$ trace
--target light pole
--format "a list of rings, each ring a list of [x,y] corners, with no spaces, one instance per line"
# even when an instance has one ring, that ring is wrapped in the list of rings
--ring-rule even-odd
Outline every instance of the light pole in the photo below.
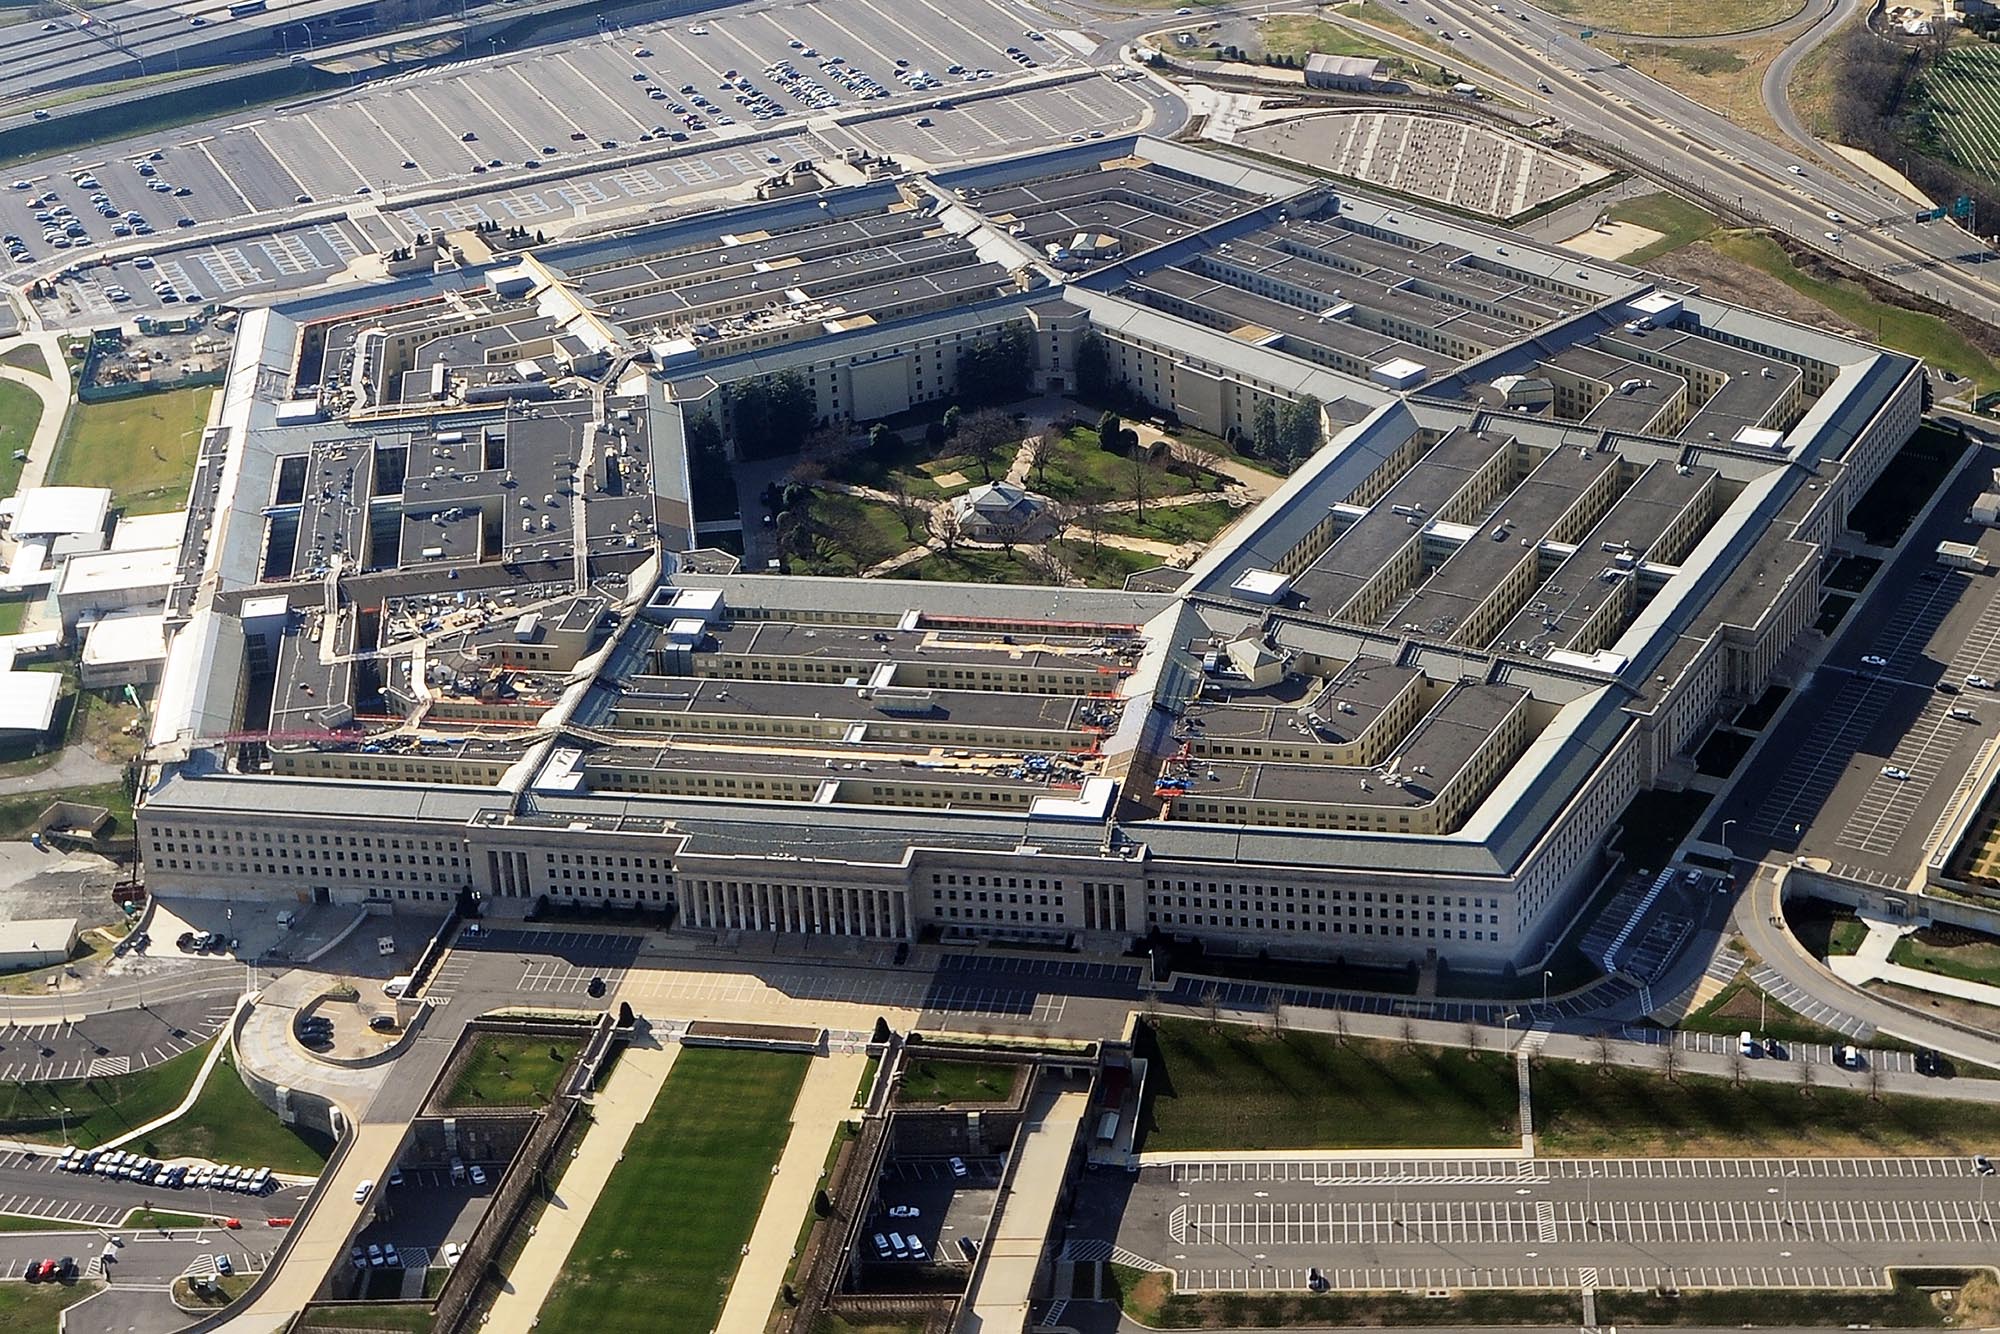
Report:
[[[1552,977],[1552,971],[1544,969],[1542,975],[1543,986],[1542,991],[1542,997],[1544,1008],[1548,1008],[1549,1000],[1549,988]]]
[[[1730,826],[1737,822],[1737,817],[1731,817],[1724,820],[1721,827],[1721,844],[1733,862],[1733,851],[1730,850],[1729,837]]]
[[[66,1121],[67,1115],[71,1114],[73,1110],[65,1106],[52,1106],[48,1109],[57,1112],[59,1116],[59,1124],[61,1137],[66,1146],[68,1142],[67,1137]]]

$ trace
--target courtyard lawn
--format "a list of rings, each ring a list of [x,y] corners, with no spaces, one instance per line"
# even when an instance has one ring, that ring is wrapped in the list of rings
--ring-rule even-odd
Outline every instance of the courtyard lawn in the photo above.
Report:
[[[811,526],[815,536],[811,555],[793,555],[789,563],[795,572],[825,575],[853,576],[914,546],[926,536],[925,516],[916,515],[914,540],[895,507],[829,490],[816,491],[811,504]]]
[[[1049,455],[1044,468],[1030,472],[1029,487],[1065,504],[1133,500],[1142,485],[1145,498],[1185,495],[1198,491],[1221,490],[1225,480],[1205,473],[1195,479],[1169,469],[1166,459],[1140,463],[1132,456],[1112,453],[1099,447],[1095,427],[1079,427],[1067,431]]]
[[[1049,577],[1046,571],[1029,563],[1019,555],[997,550],[960,547],[951,552],[936,552],[896,570],[895,578],[933,581],[1006,584],[1040,584],[1048,582]]]
[[[1518,1145],[1518,1101],[1513,1061],[1501,1054],[1358,1040],[1338,1041],[1333,1035],[1293,1031],[1277,1036],[1256,1028],[1162,1019],[1143,1031],[1141,1053],[1155,1057],[1141,1129],[1144,1150],[1333,1148],[1338,1147],[1501,1147]]]
[[[910,1060],[905,1066],[896,1099],[901,1103],[924,1105],[969,1102],[1005,1102],[1011,1096],[1021,1067],[987,1062],[953,1061],[932,1058]]]
[[[1896,943],[1889,956],[1890,962],[1965,981],[2000,986],[2000,938],[1953,927],[1929,927],[1904,936]]]
[[[0,1087],[0,1137],[92,1147],[131,1131],[172,1111],[188,1093],[208,1050],[202,1046],[133,1074],[70,1081],[9,1083]]]
[[[539,1108],[553,1100],[556,1082],[578,1052],[579,1042],[518,1034],[484,1033],[475,1038],[474,1048],[447,1095],[446,1105],[456,1108]]]
[[[18,486],[25,461],[15,459],[15,453],[27,449],[40,422],[42,402],[32,389],[10,380],[0,380],[0,496],[12,496]]]
[[[109,486],[115,505],[131,513],[153,513],[179,509],[185,502],[213,390],[205,386],[147,394],[103,403],[76,405],[47,475],[50,485]]]
[[[1093,547],[1088,541],[1065,539],[1050,543],[1049,552],[1066,567],[1093,587],[1122,588],[1128,576],[1164,563],[1160,557],[1119,547],[1108,542]]]
[[[681,1051],[646,1120],[639,1125],[585,1225],[536,1324],[543,1334],[649,1334],[655,1331],[696,1332],[714,1328],[788,1136],[791,1113],[811,1057],[801,1054],[693,1048]]]
[[[1148,503],[1143,518],[1127,510],[1103,513],[1098,524],[1100,532],[1174,543],[1193,541],[1209,542],[1225,527],[1246,511],[1232,506],[1224,501],[1202,501],[1189,504],[1169,506]]]
[[[332,1145],[325,1137],[288,1126],[244,1085],[230,1054],[225,1051],[187,1115],[143,1139],[141,1151],[159,1158],[197,1157],[248,1162],[280,1172],[304,1175],[318,1174],[324,1166]]]
[[[1747,1081],[1684,1075],[1670,1082],[1659,1072],[1545,1060],[1532,1072],[1537,1144],[1549,1154],[1575,1156],[1749,1156],[1954,1155],[1985,1151],[2000,1134],[2000,1108],[1977,1103],[1892,1095],[1872,1099],[1867,1093],[1816,1086],[1806,1090],[1794,1083]]]

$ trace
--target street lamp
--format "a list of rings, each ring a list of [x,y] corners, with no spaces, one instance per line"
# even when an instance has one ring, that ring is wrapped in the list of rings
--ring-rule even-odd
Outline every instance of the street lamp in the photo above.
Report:
[[[1545,1010],[1549,1002],[1549,986],[1552,979],[1552,970],[1543,970],[1542,976],[1543,984],[1543,993],[1542,997]]]
[[[67,1115],[72,1114],[72,1109],[66,1106],[59,1106],[51,1105],[48,1110],[58,1112],[61,1137],[66,1146],[68,1142],[67,1137],[66,1121]]]
[[[1738,821],[1736,817],[1729,817],[1722,822],[1720,839],[1725,851],[1733,859],[1733,853],[1730,849],[1729,838],[1729,827]]]

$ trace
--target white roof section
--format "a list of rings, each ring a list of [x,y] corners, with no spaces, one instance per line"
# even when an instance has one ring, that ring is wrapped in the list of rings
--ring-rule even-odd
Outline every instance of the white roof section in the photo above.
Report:
[[[168,586],[174,581],[178,563],[178,547],[167,547],[132,551],[109,551],[72,556],[66,564],[57,585],[58,598],[114,591]]]
[[[165,613],[111,615],[92,624],[85,635],[81,656],[83,666],[111,666],[164,661],[166,654]]]
[[[151,745],[166,746],[225,733],[231,729],[243,668],[244,635],[239,621],[210,609],[202,609],[174,636],[155,701]]]
[[[44,486],[31,489],[19,496],[14,526],[15,535],[54,535],[102,532],[109,512],[111,492],[108,488]]]
[[[0,955],[14,955],[38,950],[65,953],[73,944],[78,933],[78,919],[74,917],[61,918],[28,918],[0,923]]]
[[[109,546],[112,551],[132,551],[172,547],[178,549],[183,539],[188,521],[188,511],[181,510],[161,514],[121,516],[114,529]]]
[[[0,732],[44,732],[51,726],[63,683],[62,676],[57,672],[19,671],[0,672]]]

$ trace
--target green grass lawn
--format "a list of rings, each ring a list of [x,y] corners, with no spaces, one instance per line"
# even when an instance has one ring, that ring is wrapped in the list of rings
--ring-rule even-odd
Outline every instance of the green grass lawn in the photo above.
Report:
[[[1050,543],[1049,552],[1066,567],[1092,587],[1121,588],[1130,575],[1164,563],[1160,557],[1119,547],[1107,542],[1093,546],[1088,540],[1062,539]]]
[[[300,1331],[324,1329],[381,1331],[385,1334],[426,1334],[435,1324],[433,1306],[413,1303],[343,1303],[338,1306],[309,1306],[303,1311],[295,1328]]]
[[[101,1291],[102,1283],[92,1280],[82,1280],[68,1284],[50,1284],[0,1283],[0,1334],[52,1334],[59,1328],[61,1311]]]
[[[1275,1149],[1326,1147],[1501,1147],[1519,1144],[1517,1091],[1512,1061],[1500,1054],[1354,1040],[1341,1043],[1329,1034],[1288,1032],[1280,1036],[1241,1026],[1210,1027],[1199,1021],[1163,1020],[1148,1026],[1141,1053],[1158,1058],[1149,1075],[1147,1108],[1142,1115],[1143,1148],[1150,1151],[1210,1148]]]
[[[1657,1072],[1545,1060],[1532,1074],[1538,1145],[1547,1153],[1570,1156],[1948,1154],[1979,1152],[2000,1134],[2000,1106],[1893,1095],[1872,1099],[1865,1093],[1816,1086],[1806,1091],[1791,1083],[1731,1082],[1726,1079],[1683,1075],[1671,1083]]]
[[[1867,933],[1866,925],[1861,923],[1850,908],[1819,899],[1795,898],[1786,901],[1783,907],[1786,924],[1807,950],[1820,958],[1855,954]]]
[[[1901,937],[1890,952],[1890,962],[1961,980],[2000,986],[2000,940],[1990,936],[1953,927],[1929,927]]]
[[[0,354],[0,363],[48,378],[51,373],[47,360],[38,344],[25,343]]]
[[[1727,1034],[1735,1034],[1747,1030],[1756,1035],[1775,1037],[1784,1043],[1815,1043],[1839,1045],[1851,1040],[1848,1036],[1814,1023],[1773,999],[1763,995],[1758,987],[1747,979],[1739,977],[1698,1010],[1685,1017],[1678,1026],[1691,1031]]]
[[[41,418],[41,400],[32,390],[11,380],[0,380],[0,496],[12,496],[17,489],[25,461],[14,459],[16,451],[25,451],[31,442]]]
[[[325,1137],[286,1125],[243,1084],[230,1054],[225,1052],[187,1115],[143,1140],[142,1151],[160,1158],[195,1157],[244,1162],[286,1173],[317,1174],[324,1166],[332,1145]]]
[[[1007,584],[1039,584],[1047,582],[1048,574],[1017,556],[998,550],[961,548],[950,553],[936,552],[897,570],[895,578],[936,581]]]
[[[1666,192],[1657,192],[1616,203],[1609,211],[1611,219],[1662,232],[1661,238],[1623,257],[1623,263],[1643,265],[1660,256],[1707,237],[1718,225],[1713,216],[1679,196]]]
[[[505,1033],[484,1033],[475,1038],[473,1050],[448,1094],[447,1105],[460,1108],[491,1107],[542,1107],[553,1099],[557,1079],[577,1054],[579,1042]]]
[[[1713,5],[1691,0],[1577,0],[1554,0],[1546,6],[1550,13],[1562,15],[1579,24],[1601,27],[1609,32],[1659,36],[1703,36],[1742,32],[1782,21],[1802,9],[1802,0],[1749,0],[1741,4]]]
[[[75,405],[47,475],[48,484],[106,486],[111,487],[115,504],[132,513],[154,513],[180,508],[185,502],[213,389],[201,387],[147,394],[111,402]]]
[[[88,1148],[128,1132],[173,1110],[186,1095],[207,1053],[204,1045],[137,1073],[83,1080],[0,1084],[0,1137],[29,1139],[49,1143],[63,1143],[63,1128],[66,1123],[69,1143]]]
[[[1887,346],[1923,358],[1926,362],[1952,371],[1974,382],[1981,391],[2000,387],[2000,366],[1943,319],[1876,300],[1855,283],[1817,278],[1800,271],[1777,241],[1762,232],[1718,232],[1708,239],[1723,256],[1757,268],[1818,303]]]
[[[937,1059],[912,1059],[904,1067],[902,1083],[898,1091],[898,1102],[926,1105],[961,1102],[1003,1102],[1010,1098],[1021,1067],[986,1062],[952,1061]]]
[[[1118,511],[1102,514],[1099,523],[1100,532],[1174,543],[1190,541],[1208,542],[1244,511],[1221,501],[1203,501],[1185,505],[1165,506],[1148,504],[1143,519],[1131,512]]]
[[[924,515],[917,515],[915,540],[893,506],[832,491],[816,492],[811,506],[811,522],[816,538],[812,555],[793,555],[789,564],[798,573],[851,576],[910,548],[925,537]]]
[[[0,602],[0,635],[11,635],[19,632],[25,619],[25,614],[30,604],[26,599],[15,599]],[[11,487],[6,493],[11,494]]]
[[[811,1057],[800,1054],[691,1048],[681,1051],[646,1120],[639,1125],[584,1227],[536,1324],[543,1334],[699,1333],[714,1327],[768,1189],[772,1171],[789,1133],[791,1112]]]
[[[1142,484],[1146,498],[1181,495],[1222,489],[1223,480],[1207,474],[1195,479],[1169,470],[1163,461],[1139,464],[1132,456],[1112,453],[1099,448],[1095,427],[1081,427],[1066,432],[1047,458],[1046,467],[1030,475],[1030,487],[1060,502],[1073,503],[1133,500]]]

